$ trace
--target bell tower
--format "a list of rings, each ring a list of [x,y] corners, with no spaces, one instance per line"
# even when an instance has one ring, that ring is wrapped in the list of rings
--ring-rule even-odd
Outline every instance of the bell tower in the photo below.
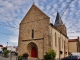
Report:
[[[67,36],[66,28],[65,25],[64,25],[62,20],[59,14],[59,12],[57,12],[56,20],[55,21],[54,25],[59,31],[60,29],[60,32]]]

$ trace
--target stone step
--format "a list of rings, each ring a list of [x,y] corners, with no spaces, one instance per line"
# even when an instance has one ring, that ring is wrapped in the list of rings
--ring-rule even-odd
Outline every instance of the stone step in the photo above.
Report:
[[[28,60],[37,60],[37,58],[28,58]]]
[[[42,59],[36,58],[28,57],[28,60],[44,60]]]

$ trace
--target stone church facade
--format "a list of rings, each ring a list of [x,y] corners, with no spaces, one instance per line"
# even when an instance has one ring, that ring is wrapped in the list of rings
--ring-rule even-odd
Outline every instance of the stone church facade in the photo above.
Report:
[[[29,57],[37,58],[41,58],[42,59],[46,52],[50,50],[51,49],[55,50],[56,54],[56,58],[60,58],[64,57],[68,55],[68,39],[66,31],[66,28],[61,19],[59,13],[57,13],[56,19],[54,25],[51,23],[50,22],[50,17],[49,17],[44,13],[35,5],[33,4],[32,6],[21,22],[20,24],[19,33],[18,49],[19,54],[17,55],[23,55],[21,54],[28,53],[29,55]]]

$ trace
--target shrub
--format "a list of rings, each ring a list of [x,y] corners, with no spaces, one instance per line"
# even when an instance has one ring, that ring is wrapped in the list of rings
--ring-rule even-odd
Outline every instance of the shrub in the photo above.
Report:
[[[3,53],[4,53],[4,57],[9,57],[8,53],[9,55],[9,50],[4,50]]]
[[[49,60],[50,58],[50,53],[49,55],[47,51],[45,56],[44,54],[44,60]]]
[[[44,60],[54,60],[56,56],[56,54],[54,50],[49,50],[48,53],[47,51],[45,56],[44,54]]]
[[[4,53],[4,50],[8,50],[6,49],[8,48],[4,47],[2,49]]]
[[[28,53],[24,53],[23,56],[25,58],[27,58],[29,56]]]
[[[4,50],[4,54],[7,55],[9,52],[9,50]]]
[[[23,57],[22,56],[18,56],[18,60],[22,60]]]

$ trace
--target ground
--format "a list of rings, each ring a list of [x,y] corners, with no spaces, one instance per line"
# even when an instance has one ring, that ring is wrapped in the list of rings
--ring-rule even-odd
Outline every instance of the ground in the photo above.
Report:
[[[19,60],[15,58],[17,58],[17,56],[12,55],[12,58],[10,58],[10,56],[7,58],[3,57],[1,53],[0,54],[0,60]],[[36,58],[32,59],[34,58],[28,58],[28,60],[36,60]]]
[[[12,58],[10,58],[10,56],[7,58],[3,57],[1,53],[0,54],[0,60],[16,60],[16,57],[18,56],[12,56]]]

